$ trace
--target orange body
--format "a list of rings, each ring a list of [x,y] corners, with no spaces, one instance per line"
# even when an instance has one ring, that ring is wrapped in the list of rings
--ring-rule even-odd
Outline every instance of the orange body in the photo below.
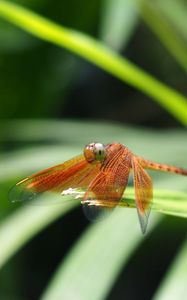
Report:
[[[62,193],[70,188],[82,188],[86,189],[83,199],[82,204],[86,206],[86,214],[93,219],[93,214],[91,216],[87,213],[95,208],[96,213],[99,208],[106,209],[110,211],[118,205],[121,199],[128,182],[129,174],[132,169],[133,175],[135,191],[135,199],[142,232],[144,233],[146,229],[153,196],[152,179],[144,169],[160,170],[161,171],[175,173],[183,175],[187,175],[187,170],[163,164],[159,164],[142,158],[133,154],[127,147],[119,143],[114,143],[105,145],[98,143],[90,143],[84,149],[84,154],[76,157],[59,165],[50,168],[37,173],[28,177],[16,184],[10,195],[12,201],[21,201],[20,197],[24,194],[24,201],[28,198],[32,198],[44,192],[48,191]]]

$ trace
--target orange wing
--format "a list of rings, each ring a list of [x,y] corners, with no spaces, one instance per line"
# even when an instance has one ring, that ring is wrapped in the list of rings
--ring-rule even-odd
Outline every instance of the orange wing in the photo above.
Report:
[[[33,200],[37,195],[47,191],[60,193],[69,188],[77,188],[79,187],[84,188],[88,187],[91,180],[98,174],[100,167],[100,163],[93,165],[89,164],[85,159],[83,155],[81,155],[74,158],[59,165],[49,168],[37,173],[32,175],[17,183],[15,187],[9,192],[9,197],[12,202],[18,201],[22,201]]]
[[[152,181],[150,177],[144,169],[143,169],[138,160],[135,156],[133,156],[132,161],[132,166],[134,174],[134,180],[135,192],[136,204],[140,223],[141,227],[143,233],[145,233],[148,221],[148,219],[151,207],[153,195]]]
[[[84,198],[82,202],[84,211],[88,219],[93,220],[98,219],[98,212],[100,218],[100,213],[105,214],[112,211],[118,204],[120,200],[127,185],[129,176],[130,168],[130,161],[129,156],[124,149],[113,157],[108,159],[102,166],[101,170],[98,175],[94,178],[85,194]]]

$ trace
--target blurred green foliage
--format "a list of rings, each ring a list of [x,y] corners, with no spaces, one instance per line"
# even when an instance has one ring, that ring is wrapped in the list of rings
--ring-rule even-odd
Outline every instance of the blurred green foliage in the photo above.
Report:
[[[73,85],[73,78],[76,77],[76,66],[79,65],[79,60],[66,52],[59,49],[43,43],[11,25],[1,20],[0,33],[1,74],[0,87],[2,103],[0,114],[0,118],[21,117],[33,117],[55,116],[62,104],[63,95],[68,91],[69,85]],[[64,3],[57,3],[54,5],[49,1],[21,1],[20,4],[25,4],[29,7],[34,9],[42,13],[47,13],[47,16],[58,22],[62,20],[65,25],[74,27],[80,30],[87,28],[88,33],[93,31],[96,20],[98,11],[99,1],[93,1],[91,4],[86,1],[82,1],[82,9],[79,5],[79,14],[77,15],[76,9],[70,9],[77,6],[77,1],[68,1]]]
[[[11,4],[11,2],[0,0],[0,12],[1,16],[19,27],[40,38],[43,40],[48,41],[65,48],[82,57],[105,70],[119,79],[130,84],[146,94],[162,106],[184,125],[187,125],[187,99],[178,92],[164,84],[126,59],[116,53],[94,39],[85,34],[75,30],[68,29],[42,17],[18,5]],[[186,58],[184,54],[185,49],[178,47],[178,40],[176,40],[176,35],[172,34],[172,29],[168,30],[168,24],[163,22],[161,23],[164,31],[158,27],[160,22],[159,22],[157,31],[162,41],[168,40],[167,46],[172,49],[171,52],[176,58],[181,57],[180,62],[184,64],[185,69]],[[148,10],[147,16],[150,12],[149,6],[145,7],[144,11]],[[155,21],[154,14],[151,20]],[[157,28],[154,24],[153,29]],[[165,31],[164,35],[161,33]]]
[[[84,41],[85,35],[75,35],[82,32],[104,42],[107,47],[102,48],[94,41],[91,48],[92,39],[86,38],[91,53],[98,54],[89,59],[120,79],[126,63],[130,65],[124,81],[150,95],[153,86],[155,96],[165,102],[165,108],[176,117],[177,121],[156,104],[148,100],[146,96],[111,77],[84,60],[89,55],[85,51],[81,53],[82,59],[64,49],[35,38],[11,24],[15,10],[9,11],[13,15],[9,19],[10,23],[0,20],[0,97],[1,101],[0,154],[0,209],[0,265],[1,269],[0,300],[26,300],[38,299],[47,300],[76,299],[151,299],[154,295],[154,300],[174,299],[185,299],[187,274],[186,219],[170,217],[161,218],[158,214],[152,212],[148,233],[145,237],[141,235],[135,210],[122,208],[105,222],[87,225],[75,201],[65,205],[50,205],[46,207],[10,205],[7,195],[10,188],[15,182],[37,170],[59,163],[82,152],[83,145],[92,141],[110,142],[115,140],[125,144],[137,154],[156,161],[187,167],[187,150],[186,129],[172,129],[168,127],[187,123],[187,105],[185,96],[186,92],[186,17],[187,13],[186,2],[182,0],[152,1],[145,0],[132,2],[128,0],[78,1],[27,1],[21,0],[10,2],[20,4],[71,30],[67,33],[78,42]],[[151,172],[154,181],[155,199],[152,209],[186,217],[186,177]],[[127,126],[126,122],[137,125],[158,126],[163,130]],[[112,63],[105,67],[102,60],[108,53]],[[131,187],[127,192],[130,204],[134,205]],[[142,78],[143,88],[138,85],[136,75]],[[111,72],[119,58],[119,65],[115,72]],[[122,121],[124,125],[116,125],[112,120]],[[154,76],[160,79],[154,87]],[[0,16],[2,7],[5,1],[0,1]],[[55,42],[55,30],[50,41]],[[135,62],[135,69],[130,67],[134,66],[129,61]],[[119,73],[120,62],[123,67]],[[69,49],[77,54],[76,49]],[[141,72],[145,68],[147,73]]]

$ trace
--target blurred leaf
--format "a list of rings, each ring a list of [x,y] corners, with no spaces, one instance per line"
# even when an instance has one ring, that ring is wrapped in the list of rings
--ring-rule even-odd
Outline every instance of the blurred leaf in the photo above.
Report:
[[[187,14],[187,2],[184,0],[166,0],[164,1],[160,0],[156,0],[155,2],[160,9],[168,19],[178,31],[179,33],[183,35],[183,36],[187,41],[187,28],[186,24]]]
[[[103,143],[107,143],[115,140],[123,143],[131,149],[134,153],[155,161],[175,164],[183,167],[187,166],[187,156],[186,158],[187,147],[186,130],[164,130],[160,131],[146,130],[142,128],[135,128],[128,126],[122,126],[118,124],[114,124],[101,122],[92,122],[84,121],[80,122],[74,121],[69,121],[47,120],[33,120],[27,121],[23,120],[0,122],[1,130],[1,144],[7,142],[11,142],[11,150],[24,145],[24,149],[2,155],[1,153],[1,170],[3,167],[3,172],[0,177],[7,176],[12,172],[12,177],[20,170],[26,171],[28,165],[28,171],[34,171],[35,167],[42,168],[61,162],[77,154],[81,153],[85,144],[95,141],[99,141]],[[185,178],[181,176],[158,173],[161,178],[169,178],[169,182],[173,178],[177,183],[176,188],[180,181],[185,182]],[[22,141],[22,145],[17,143]],[[37,147],[37,142],[41,146]],[[25,149],[25,146],[30,148]],[[34,145],[30,146],[32,142]]]
[[[3,20],[0,20],[0,53],[11,53],[24,51],[30,48],[36,47],[37,45],[41,43],[41,41],[34,40],[33,38],[24,32],[15,27],[11,24],[9,24]],[[29,8],[33,9],[37,9],[41,7],[45,2],[44,0],[23,0],[15,1],[15,0],[11,2],[17,2],[20,4],[29,6]]]
[[[153,300],[167,300],[186,299],[187,289],[186,283],[187,281],[187,240],[182,247],[180,251],[171,266],[167,272],[156,293],[154,297],[153,296]]]
[[[100,300],[105,299],[112,287],[117,277],[125,264],[133,253],[136,248],[143,239],[138,230],[137,225],[133,217],[133,212],[128,210],[126,211],[117,211],[112,217],[108,218],[105,222],[97,223],[89,227],[87,231],[81,237],[58,269],[51,282],[41,299],[44,300],[56,300],[63,299]],[[156,217],[152,225],[156,225],[157,220]]]
[[[117,51],[118,51],[125,47],[127,44],[136,27],[137,21],[137,16],[136,5],[135,1],[127,0],[103,0],[103,5],[101,18],[100,31],[100,36],[103,41]]]
[[[37,43],[33,39],[24,32],[21,31],[11,25],[6,23],[1,20],[0,25],[0,50],[1,54],[4,52],[9,53],[21,51],[23,51],[36,45]]]
[[[140,9],[143,18],[150,28],[157,36],[161,41],[163,44],[171,54],[177,61],[186,72],[187,70],[187,46],[186,42],[179,33],[173,25],[172,23],[170,24],[161,10],[157,7],[156,2],[152,2],[148,0],[144,0],[140,2],[142,5]],[[172,6],[171,8],[169,4],[170,9],[168,10],[170,11],[172,10]],[[166,1],[162,1],[163,4]]]
[[[108,141],[116,135],[117,139],[121,138],[125,141],[134,143],[134,145],[139,146],[140,141],[142,146],[146,143],[148,143],[147,139],[153,139],[153,143],[157,144],[159,148],[165,146],[164,143],[170,142],[173,147],[177,147],[179,142],[180,146],[187,145],[187,141],[183,138],[186,136],[186,129],[165,129],[159,130],[142,127],[138,127],[121,124],[116,122],[94,121],[81,120],[81,121],[74,120],[42,119],[12,119],[14,120],[0,121],[1,131],[1,142],[12,140],[10,141],[36,142],[51,142],[51,141],[68,143],[72,144],[77,143],[81,144],[86,141],[87,142],[99,138]],[[153,154],[157,154],[154,150]],[[84,130],[84,135],[81,134]],[[148,145],[145,145],[145,150]],[[150,149],[153,147],[150,144]],[[158,140],[161,142],[158,144]]]
[[[39,232],[53,222],[58,218],[62,216],[73,208],[78,202],[74,201],[76,202],[66,203],[66,205],[53,205],[48,207],[44,207],[24,206],[18,209],[8,217],[0,223],[0,242],[1,246],[0,253],[0,268],[6,263],[8,259],[12,256],[27,242]]]
[[[151,97],[168,111],[183,124],[187,126],[187,100],[184,96],[160,82],[144,71],[139,68],[135,65],[111,50],[92,38],[84,34],[58,25],[20,6],[7,1],[0,0],[0,15],[4,18],[20,27],[38,37],[44,40],[52,42],[57,45],[62,46],[86,59],[107,71],[111,74],[139,89]]]

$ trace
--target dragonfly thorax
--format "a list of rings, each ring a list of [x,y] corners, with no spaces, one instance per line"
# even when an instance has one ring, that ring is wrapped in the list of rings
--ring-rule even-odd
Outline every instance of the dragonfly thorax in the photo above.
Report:
[[[101,143],[90,143],[84,147],[84,153],[85,159],[90,163],[94,163],[92,164],[99,162],[103,162],[106,156],[106,146]]]

